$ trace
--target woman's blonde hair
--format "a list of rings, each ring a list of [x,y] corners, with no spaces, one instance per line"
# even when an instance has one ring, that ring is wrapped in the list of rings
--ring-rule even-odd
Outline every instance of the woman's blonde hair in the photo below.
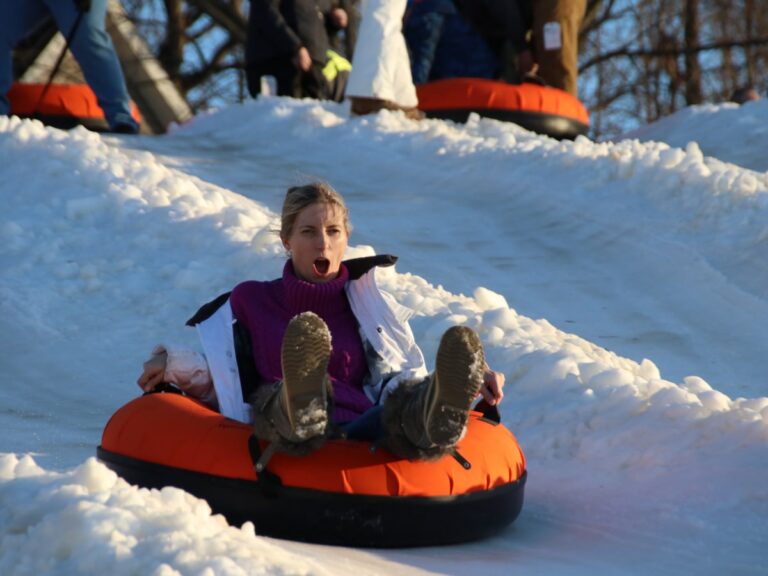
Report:
[[[280,238],[284,241],[290,238],[296,220],[300,212],[310,205],[317,203],[329,204],[341,210],[343,216],[345,230],[348,237],[351,233],[352,229],[349,219],[348,210],[342,196],[326,182],[319,181],[289,188],[284,199],[281,216]]]

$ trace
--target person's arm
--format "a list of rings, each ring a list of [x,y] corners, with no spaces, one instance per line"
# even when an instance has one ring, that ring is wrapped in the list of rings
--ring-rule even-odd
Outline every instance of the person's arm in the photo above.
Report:
[[[143,371],[136,383],[145,392],[150,392],[163,383],[172,383],[185,393],[200,400],[211,407],[217,407],[217,399],[215,390],[205,357],[200,353],[184,348],[159,345],[154,348],[150,358],[143,366]]]
[[[252,0],[249,15],[249,34],[266,36],[274,46],[275,52],[296,57],[303,45],[302,41],[297,34],[287,23],[280,10],[280,0]]]
[[[513,47],[518,54],[529,49],[527,38],[527,34],[532,25],[532,13],[530,9],[529,3],[524,0],[491,0],[488,4],[494,18],[498,23],[501,28],[503,36]]]
[[[532,26],[532,8],[528,0],[484,0],[490,16],[497,29],[500,45],[502,59],[509,59],[509,62],[503,62],[502,70],[506,70],[509,65],[514,66],[514,73],[502,72],[502,77],[508,80],[512,78],[519,82],[526,74],[535,73],[536,69],[535,57],[528,40],[528,32]]]

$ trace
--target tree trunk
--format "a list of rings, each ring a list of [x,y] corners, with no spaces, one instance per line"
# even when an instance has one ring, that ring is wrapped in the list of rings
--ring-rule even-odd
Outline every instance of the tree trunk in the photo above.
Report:
[[[165,38],[160,47],[158,57],[174,84],[184,93],[181,80],[181,69],[184,59],[184,55],[186,24],[186,18],[183,9],[182,0],[163,0],[167,18],[167,25]]]
[[[755,8],[755,2],[752,0],[745,0],[744,10],[745,24],[745,34],[747,38],[752,38],[755,30],[755,19],[758,15]],[[753,56],[751,47],[747,46],[744,51],[746,64],[746,80],[748,85],[753,85],[755,81],[756,73],[755,69],[756,65]]]
[[[685,5],[685,31],[684,36],[685,58],[685,69],[686,73],[685,84],[685,89],[686,103],[690,105],[702,103],[701,69],[698,50],[700,29],[698,18],[699,0],[686,0]]]

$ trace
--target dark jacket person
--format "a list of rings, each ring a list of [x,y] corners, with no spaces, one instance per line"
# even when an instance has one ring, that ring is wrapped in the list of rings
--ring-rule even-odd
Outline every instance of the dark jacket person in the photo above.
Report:
[[[333,80],[329,80],[323,72],[329,62],[330,35],[345,27],[347,22],[346,12],[334,6],[332,0],[251,0],[246,48],[246,72],[249,92],[254,97],[261,93],[261,76],[272,76],[276,79],[278,96],[307,97],[325,99],[334,97]]]

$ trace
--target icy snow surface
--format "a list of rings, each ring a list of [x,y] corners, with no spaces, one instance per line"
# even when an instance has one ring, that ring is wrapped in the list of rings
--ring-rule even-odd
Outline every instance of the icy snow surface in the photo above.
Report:
[[[203,116],[163,137],[104,137],[79,129],[64,133],[31,121],[0,118],[0,200],[0,321],[2,376],[0,399],[0,574],[17,575],[423,574],[765,574],[768,557],[768,170],[765,152],[768,101],[688,109],[615,142],[558,142],[506,124],[475,118],[463,126],[440,121],[411,122],[395,112],[350,119],[344,105],[266,98]],[[489,540],[445,548],[375,551],[306,545],[258,536],[252,524],[231,528],[202,501],[176,489],[140,490],[119,479],[93,457],[104,425],[114,410],[140,392],[134,382],[155,342],[196,345],[194,332],[182,325],[200,304],[246,280],[278,277],[285,257],[274,231],[285,188],[315,178],[327,179],[346,196],[355,228],[348,256],[393,252],[401,261],[380,275],[382,285],[418,313],[411,325],[428,359],[433,358],[442,331],[463,322],[480,332],[490,364],[507,375],[503,422],[516,434],[528,458],[529,476],[523,513],[509,529]]]

